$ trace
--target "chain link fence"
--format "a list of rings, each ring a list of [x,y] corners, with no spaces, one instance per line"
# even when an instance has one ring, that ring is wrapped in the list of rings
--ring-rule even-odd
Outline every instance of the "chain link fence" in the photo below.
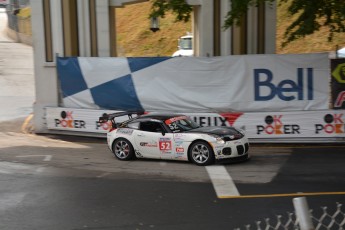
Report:
[[[328,207],[321,207],[322,214],[318,216],[313,214],[314,210],[309,210],[311,221],[313,227],[307,229],[324,230],[344,230],[345,226],[345,214],[342,208],[342,204],[336,202],[336,208],[334,212],[328,210]],[[296,212],[287,212],[287,215],[278,215],[273,219],[267,218],[261,221],[257,221],[253,224],[246,225],[242,228],[236,228],[233,230],[292,230],[290,229],[299,230],[305,230],[300,227],[300,222],[298,216],[297,217]]]

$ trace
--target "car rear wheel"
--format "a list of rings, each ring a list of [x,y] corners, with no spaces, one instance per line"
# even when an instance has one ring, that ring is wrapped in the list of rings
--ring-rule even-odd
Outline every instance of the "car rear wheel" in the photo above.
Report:
[[[208,143],[202,141],[198,141],[194,143],[193,143],[189,151],[189,156],[193,163],[194,163],[200,166],[205,166],[214,163],[214,155],[213,151],[211,147]]]
[[[118,138],[120,139],[115,140],[113,144],[113,152],[115,156],[117,159],[127,161],[133,159],[135,156],[133,147],[131,143],[127,140],[123,138]]]

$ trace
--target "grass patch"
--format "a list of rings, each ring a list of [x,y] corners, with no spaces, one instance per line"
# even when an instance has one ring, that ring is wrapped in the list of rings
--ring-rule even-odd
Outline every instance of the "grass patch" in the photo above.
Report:
[[[116,23],[118,52],[119,56],[143,56],[147,57],[152,56],[171,56],[177,49],[177,39],[185,34],[192,31],[191,21],[187,23],[179,22],[175,22],[175,16],[171,14],[167,14],[165,18],[160,20],[160,30],[155,33],[149,30],[150,22],[148,17],[151,5],[149,1],[141,3],[128,5],[122,8],[116,9]],[[276,54],[306,53],[313,53],[329,51],[334,51],[337,45],[340,47],[345,47],[345,33],[339,34],[335,34],[334,38],[332,42],[327,42],[328,28],[324,27],[315,33],[295,41],[282,48],[281,44],[284,40],[284,34],[286,29],[294,18],[287,13],[288,3],[279,4],[278,1],[277,8],[276,46]]]

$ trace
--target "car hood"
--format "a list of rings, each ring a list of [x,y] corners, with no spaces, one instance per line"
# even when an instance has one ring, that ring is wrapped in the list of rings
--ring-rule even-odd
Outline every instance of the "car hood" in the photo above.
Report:
[[[242,138],[242,134],[239,131],[232,127],[224,127],[212,126],[210,127],[202,127],[187,131],[185,132],[190,133],[198,133],[213,134],[221,136],[236,135],[241,135]]]

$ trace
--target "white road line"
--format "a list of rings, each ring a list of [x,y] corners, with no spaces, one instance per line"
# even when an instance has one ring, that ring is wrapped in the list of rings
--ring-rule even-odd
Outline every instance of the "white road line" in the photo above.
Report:
[[[102,178],[107,176],[111,174],[112,173],[104,173],[96,177],[98,178]]]
[[[46,155],[43,161],[51,161],[52,157],[52,155]]]
[[[27,165],[19,163],[5,162],[0,162],[0,174],[6,174],[23,173],[30,173],[37,169],[36,168],[35,166]],[[1,195],[0,197],[1,199]]]
[[[231,196],[240,196],[236,186],[233,181],[231,177],[227,171],[224,166],[205,166],[206,169],[212,182],[214,188],[216,192],[218,198],[226,197]]]
[[[32,157],[44,157],[43,161],[50,161],[52,159],[52,155],[23,155],[19,156],[15,156],[19,158]]]
[[[47,168],[44,167],[40,167],[35,170],[37,173],[41,173]]]
[[[0,169],[0,174],[11,174],[11,172],[8,172],[10,171]]]
[[[13,191],[14,192],[8,193],[2,193],[0,199],[0,211],[4,211],[15,207],[21,208],[19,207],[18,207],[23,201],[26,195],[26,193],[22,192],[17,192],[17,193]]]

